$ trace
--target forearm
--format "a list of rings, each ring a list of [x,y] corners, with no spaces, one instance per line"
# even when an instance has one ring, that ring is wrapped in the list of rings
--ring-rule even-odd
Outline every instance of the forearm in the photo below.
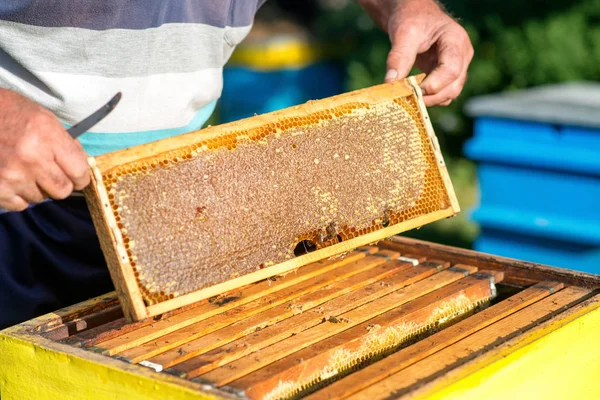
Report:
[[[441,2],[437,0],[357,0],[358,3],[378,25],[382,29],[386,32],[389,32],[389,21],[391,16],[394,15],[398,8],[408,7],[406,8],[417,7],[429,7],[433,6],[441,11],[446,12],[445,8]]]

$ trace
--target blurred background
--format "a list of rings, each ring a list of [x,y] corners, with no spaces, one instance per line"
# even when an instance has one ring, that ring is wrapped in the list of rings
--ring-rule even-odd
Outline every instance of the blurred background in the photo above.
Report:
[[[510,93],[551,84],[579,81],[597,82],[600,77],[600,0],[492,0],[443,0],[445,7],[468,31],[475,50],[475,57],[470,67],[468,80],[461,96],[448,107],[437,107],[429,109],[463,213],[457,217],[429,225],[405,235],[450,245],[477,249],[534,261],[563,266],[583,253],[587,263],[600,265],[600,230],[583,239],[579,236],[566,242],[554,243],[556,232],[578,230],[576,222],[557,214],[567,225],[558,225],[535,207],[536,193],[527,194],[522,181],[495,177],[494,188],[483,188],[478,180],[478,165],[484,171],[486,157],[477,153],[477,147],[485,146],[487,124],[481,123],[482,137],[469,148],[468,142],[477,129],[478,118],[487,121],[485,107],[471,107],[479,112],[468,112],[465,105],[486,94]],[[390,47],[388,36],[380,30],[353,0],[269,0],[259,12],[253,31],[234,53],[225,71],[223,98],[210,124],[226,122],[319,98],[378,84],[384,80],[386,57]],[[500,234],[496,225],[482,228],[476,223],[471,211],[479,206],[482,193],[493,202],[494,196],[485,194],[486,190],[510,192],[517,199],[521,192],[533,206],[529,211],[504,211],[502,223],[513,218],[516,222]],[[579,146],[592,151],[589,165],[583,167],[586,184],[599,186],[600,166],[593,158],[600,159],[600,134],[596,133],[593,121],[584,121],[584,139],[579,138]],[[503,126],[508,130],[551,127],[548,151],[569,141],[561,124],[576,125],[567,117],[566,121],[540,118],[531,125]],[[521,244],[535,239],[539,229],[550,226],[556,229],[542,232],[544,244],[533,243],[534,250],[510,252],[516,245],[497,239],[503,235]],[[596,204],[600,205],[600,197],[586,200],[587,211],[596,214],[582,217],[600,222]],[[553,251],[561,245],[567,253],[566,261],[552,253],[540,256],[540,252]],[[597,196],[589,188],[579,189],[577,196]],[[562,171],[554,171],[556,179],[573,180]],[[519,215],[524,215],[523,220],[531,219],[531,227],[519,225]],[[598,91],[588,90],[584,96],[599,98]],[[515,234],[530,228],[530,236],[524,237]],[[581,158],[575,145],[571,158]],[[549,206],[550,210],[565,208],[566,204]],[[563,109],[560,103],[546,113],[555,114],[556,108]],[[497,135],[509,135],[495,126]],[[588,182],[590,169],[598,168]],[[534,132],[534,142],[544,135]],[[527,160],[522,163],[533,165],[535,161]],[[574,92],[573,99],[583,97]],[[558,184],[558,191],[567,190]],[[594,150],[586,140],[597,146]],[[522,176],[527,173],[511,171]]]

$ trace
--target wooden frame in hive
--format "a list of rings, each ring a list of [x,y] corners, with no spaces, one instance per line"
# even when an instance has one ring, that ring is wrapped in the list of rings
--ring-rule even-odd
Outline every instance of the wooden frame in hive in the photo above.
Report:
[[[600,327],[600,277],[593,275],[492,256],[396,236],[375,246],[359,247],[342,259],[326,260],[303,266],[296,273],[235,289],[216,301],[203,300],[160,316],[128,324],[115,292],[74,305],[0,331],[0,392],[3,400],[124,398],[131,399],[251,399],[287,397],[314,399],[362,399],[521,398],[523,393],[535,393],[537,399],[600,398],[598,331]],[[413,338],[414,331],[395,328],[424,324],[433,314],[437,323]],[[492,295],[491,303],[473,310],[463,307],[462,294],[472,299],[473,306]],[[388,350],[390,338],[396,348]],[[330,369],[329,360],[338,368]]]
[[[419,90],[420,76],[333,97],[105,155],[90,159],[92,182],[85,193],[108,265],[127,319],[138,320],[157,315],[276,275],[283,274],[315,261],[342,254],[358,247],[458,213],[459,207]],[[309,243],[316,251],[297,255]]]

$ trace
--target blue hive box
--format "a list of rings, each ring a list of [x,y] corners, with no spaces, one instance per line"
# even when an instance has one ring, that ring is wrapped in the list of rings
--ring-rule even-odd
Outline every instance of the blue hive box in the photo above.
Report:
[[[248,37],[236,50],[224,70],[224,83],[220,108],[220,122],[228,122],[281,109],[316,99],[325,98],[344,92],[344,70],[339,60],[341,55],[348,51],[347,42],[329,44],[320,42],[311,37],[302,27],[286,22],[279,24],[257,22]]]
[[[600,85],[592,83],[574,83],[550,86],[509,94],[485,96],[474,99],[467,104],[467,113],[475,117],[474,136],[466,145],[465,152],[468,157],[478,162],[478,174],[480,189],[480,206],[472,212],[472,217],[481,227],[481,233],[474,246],[478,251],[594,273],[600,273]]]
[[[329,97],[343,92],[344,84],[342,68],[335,62],[316,62],[315,64],[299,67],[290,67],[267,71],[255,69],[250,66],[229,66],[224,71],[224,85],[221,100],[220,116],[223,123],[234,121],[252,116],[256,114],[261,114],[304,103],[309,100]]]

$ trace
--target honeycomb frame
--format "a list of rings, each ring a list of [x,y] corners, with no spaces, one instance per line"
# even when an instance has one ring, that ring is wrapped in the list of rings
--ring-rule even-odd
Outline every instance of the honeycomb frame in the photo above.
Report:
[[[418,86],[422,76],[376,86],[254,117],[131,148],[89,159],[93,180],[84,192],[110,272],[127,319],[135,321],[164,313],[251,283],[290,271],[312,262],[339,255],[356,248],[458,213],[459,207]],[[169,276],[170,284],[195,282],[199,272],[168,267],[179,258],[154,260],[154,270],[145,267],[148,259],[162,254],[155,245],[164,238],[150,238],[152,225],[134,224],[135,218],[157,214],[150,203],[135,200],[135,190],[142,187],[144,176],[152,176],[155,180],[173,170],[181,172],[181,166],[202,156],[212,160],[219,151],[235,162],[238,147],[269,149],[276,145],[275,138],[282,140],[320,127],[321,136],[333,129],[333,123],[343,119],[342,137],[331,139],[351,140],[345,132],[355,127],[362,132],[366,129],[363,117],[375,127],[378,118],[389,124],[385,117],[388,109],[398,108],[406,114],[418,137],[419,153],[406,153],[411,157],[420,158],[421,168],[413,174],[406,193],[414,193],[400,209],[376,207],[364,219],[376,214],[366,225],[350,226],[326,220],[317,226],[313,218],[310,226],[285,242],[284,251],[258,262],[256,253],[250,268],[222,272],[223,268],[210,267],[222,274],[213,282],[205,283],[186,292],[170,291],[163,281],[155,284],[156,277]],[[176,174],[165,181],[163,196],[180,201],[184,193],[174,197],[165,187],[189,182],[189,178]],[[318,250],[297,256],[290,255],[290,247],[307,240],[313,243]],[[220,221],[204,221],[205,206],[193,206],[197,218],[209,228]],[[330,179],[343,178],[347,184],[361,182],[338,171]],[[309,169],[313,162],[318,165],[317,158],[308,160],[306,154],[298,159]],[[240,219],[232,228],[241,232],[245,227]],[[295,173],[292,166],[284,166],[282,173]],[[257,231],[265,241],[271,232]],[[222,253],[234,248],[233,244],[226,244]],[[423,199],[428,196],[433,198],[426,206]],[[230,258],[243,258],[235,251]],[[227,237],[222,235],[220,244],[226,243]],[[185,232],[193,234],[193,229],[187,226]],[[363,190],[361,194],[370,198],[370,193]],[[267,251],[266,244],[256,250]],[[392,172],[404,173],[395,166]],[[334,215],[338,208],[329,205]],[[414,166],[402,164],[402,169]],[[220,166],[217,157],[213,164]]]

